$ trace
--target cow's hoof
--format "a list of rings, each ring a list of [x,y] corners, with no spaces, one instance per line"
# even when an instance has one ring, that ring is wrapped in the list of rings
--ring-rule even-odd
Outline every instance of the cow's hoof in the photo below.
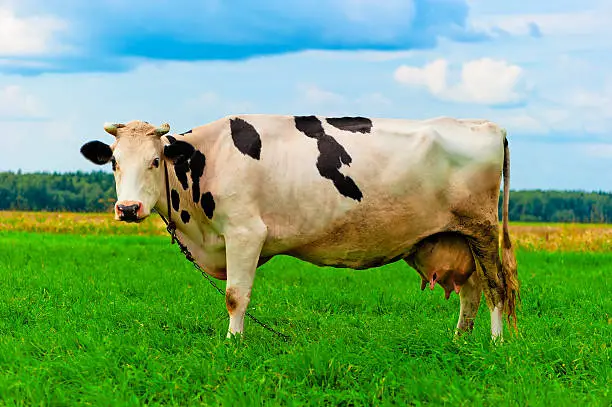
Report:
[[[492,343],[495,345],[499,345],[503,344],[504,340],[502,335],[494,336],[492,334],[491,339]]]
[[[226,334],[226,339],[230,341],[238,341],[242,339],[244,335],[242,332],[234,332],[228,331],[227,336]]]

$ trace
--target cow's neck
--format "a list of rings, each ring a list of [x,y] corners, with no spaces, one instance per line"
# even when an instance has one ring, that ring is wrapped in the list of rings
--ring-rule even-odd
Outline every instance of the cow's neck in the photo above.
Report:
[[[197,231],[203,232],[200,227],[194,228],[201,216],[198,212],[201,212],[201,208],[193,202],[192,193],[193,186],[188,174],[187,176],[189,181],[187,190],[179,179],[174,165],[165,162],[164,174],[161,178],[159,187],[161,192],[160,197],[155,206],[156,211],[160,213],[169,221],[174,222],[177,231],[184,235],[189,235],[198,234]]]
[[[176,228],[176,237],[181,244],[185,246],[196,262],[207,274],[219,279],[226,279],[225,268],[226,263],[224,251],[220,251],[224,246],[224,241],[213,228],[202,207],[193,201],[194,192],[191,177],[188,188],[184,188],[176,173],[174,166],[170,164],[167,168],[168,172],[168,185],[170,193],[170,201],[168,202],[165,177],[161,177],[160,192],[160,198],[154,208],[167,219],[169,215]],[[171,191],[175,191],[174,196],[178,195],[180,199],[173,202]],[[189,214],[189,219],[185,222],[186,216],[183,212]],[[200,185],[198,181],[198,189]]]

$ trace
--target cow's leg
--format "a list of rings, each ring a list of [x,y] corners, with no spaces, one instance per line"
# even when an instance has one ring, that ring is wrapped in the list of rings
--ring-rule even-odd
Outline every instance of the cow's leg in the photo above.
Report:
[[[498,225],[496,219],[483,219],[476,216],[462,216],[460,224],[459,231],[467,237],[476,265],[476,274],[478,274],[482,290],[491,313],[491,335],[494,340],[501,339],[503,330],[503,325],[502,314],[505,291],[505,282],[502,271],[499,253],[499,234]]]
[[[503,318],[502,311],[503,307],[502,303],[498,303],[491,312],[491,333],[493,340],[503,341]]]
[[[503,279],[500,279],[501,271],[501,265],[498,253],[497,249],[488,255],[488,260],[483,263],[483,269],[484,279],[483,283],[487,288],[484,290],[491,316],[491,335],[493,340],[502,340],[503,332],[503,323],[502,314],[503,306],[504,284]]]
[[[503,324],[502,316],[504,293],[504,282],[501,270],[501,264],[497,245],[498,234],[496,229],[489,237],[485,239],[486,244],[478,245],[477,253],[475,257],[481,268],[481,281],[486,300],[491,313],[491,334],[493,340],[502,340]]]
[[[227,270],[226,299],[226,304],[230,320],[227,337],[243,333],[244,325],[244,318],[250,299],[252,287],[261,250],[266,237],[266,227],[261,221],[253,222],[248,226],[242,225],[237,228],[231,228],[225,233]]]
[[[458,336],[466,332],[471,332],[473,328],[475,318],[479,308],[482,295],[482,289],[479,275],[475,271],[462,287],[459,295],[460,297],[460,313],[455,334]]]

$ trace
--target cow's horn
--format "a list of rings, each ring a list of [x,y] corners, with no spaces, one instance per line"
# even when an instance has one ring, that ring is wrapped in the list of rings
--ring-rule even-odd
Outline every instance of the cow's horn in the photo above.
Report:
[[[170,126],[168,123],[164,123],[155,129],[155,134],[158,136],[162,136],[170,131]]]
[[[122,124],[108,123],[108,122],[104,124],[104,130],[108,133],[116,137],[118,128],[121,128],[126,126]]]

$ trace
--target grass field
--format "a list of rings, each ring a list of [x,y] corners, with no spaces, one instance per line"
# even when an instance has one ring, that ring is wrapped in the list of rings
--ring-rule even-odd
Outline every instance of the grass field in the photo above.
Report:
[[[420,291],[418,274],[402,263],[365,271],[320,268],[286,257],[277,257],[258,270],[250,311],[293,338],[284,343],[247,319],[244,341],[224,340],[227,318],[224,301],[170,243],[157,219],[138,226],[112,223],[109,215],[0,213],[0,405],[345,405],[534,405],[611,406],[612,400],[612,253],[609,249],[612,227],[513,224],[522,290],[518,337],[507,334],[501,347],[489,343],[489,314],[483,302],[473,334],[454,341],[452,335],[458,312],[458,296],[445,301],[441,289]]]

